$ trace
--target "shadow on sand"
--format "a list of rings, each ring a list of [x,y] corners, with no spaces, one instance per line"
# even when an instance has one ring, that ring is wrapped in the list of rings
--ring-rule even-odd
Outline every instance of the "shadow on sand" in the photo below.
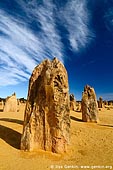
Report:
[[[71,119],[75,121],[83,122],[81,119],[71,116],[70,117]]]
[[[113,125],[110,125],[98,124],[100,126],[104,126],[113,128]]]
[[[6,127],[2,125],[0,125],[0,138],[2,139],[11,146],[17,149],[20,149],[20,145],[21,135],[20,133],[10,128]]]
[[[23,125],[23,121],[21,120],[8,118],[0,118],[0,121],[3,121],[15,123],[22,125]]]

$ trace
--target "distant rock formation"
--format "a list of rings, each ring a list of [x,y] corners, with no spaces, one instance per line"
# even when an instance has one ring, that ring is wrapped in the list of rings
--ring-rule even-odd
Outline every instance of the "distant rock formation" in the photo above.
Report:
[[[73,94],[70,94],[70,110],[75,111],[76,109],[76,102]]]
[[[98,106],[98,108],[102,108],[103,106],[103,101],[102,97],[99,97]]]
[[[81,112],[81,101],[76,101],[76,110],[77,112]]]
[[[19,98],[19,102],[22,103],[26,103],[26,99],[22,98]]]
[[[27,100],[24,119],[23,134],[21,140],[21,149],[30,151],[33,150],[42,149],[47,151],[51,151],[57,153],[61,153],[66,152],[66,148],[68,143],[69,143],[70,129],[70,117],[69,96],[68,89],[69,91],[68,84],[68,78],[66,70],[62,63],[60,62],[55,58],[53,61],[47,60],[45,60],[39,65],[35,68],[31,76],[29,83],[29,87]]]
[[[111,106],[113,105],[113,100],[109,100],[111,101],[108,101],[108,105]]]
[[[14,94],[11,95],[13,96],[8,96],[6,99],[5,105],[3,109],[4,112],[17,112],[17,100],[15,92]]]
[[[4,102],[1,98],[0,100],[0,111],[3,111],[4,106]]]
[[[106,101],[103,101],[104,105],[105,108],[105,105],[108,105],[108,101],[104,100]]]
[[[82,95],[82,101],[81,105],[82,113],[82,120],[85,122],[97,122],[98,120],[98,106],[96,96],[94,89],[95,88],[89,87],[91,86],[87,85],[84,87],[84,91]]]

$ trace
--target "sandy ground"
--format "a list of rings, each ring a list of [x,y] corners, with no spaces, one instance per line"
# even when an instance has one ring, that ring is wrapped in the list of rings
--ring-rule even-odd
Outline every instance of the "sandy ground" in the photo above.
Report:
[[[19,149],[20,144],[20,140],[23,127],[24,105],[22,105],[20,111],[16,113],[8,113],[0,112],[0,170],[47,170],[51,169],[55,170],[62,169],[69,169],[67,170],[76,169],[102,169],[100,170],[109,169],[113,169],[113,107],[109,110],[106,108],[99,111],[99,115],[100,121],[98,124],[90,123],[86,123],[81,121],[81,112],[71,112],[71,141],[67,153],[63,155],[50,153],[50,152],[41,151],[33,152],[24,152]]]

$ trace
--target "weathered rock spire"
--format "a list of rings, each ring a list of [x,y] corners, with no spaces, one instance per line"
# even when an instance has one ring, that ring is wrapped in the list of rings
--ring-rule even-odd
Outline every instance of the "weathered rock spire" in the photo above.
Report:
[[[70,118],[69,113],[70,108],[69,107],[69,98],[68,89],[69,91],[68,82],[68,78],[66,70],[62,63],[56,58],[54,58],[53,61],[47,60],[44,61],[34,69],[29,82],[29,87],[27,100],[25,112],[24,121],[23,134],[21,140],[21,149],[26,150],[34,150],[41,149],[58,153],[62,153],[66,151],[67,144],[69,143]]]
[[[87,84],[84,88],[84,91],[82,95],[82,101],[81,105],[82,113],[82,120],[86,122],[97,122],[98,120],[98,106],[96,96],[94,89],[95,88],[93,88],[88,85]]]

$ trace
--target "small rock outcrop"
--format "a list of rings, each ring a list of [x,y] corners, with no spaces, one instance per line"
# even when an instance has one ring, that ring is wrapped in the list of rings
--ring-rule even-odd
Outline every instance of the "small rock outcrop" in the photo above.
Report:
[[[3,111],[4,105],[4,101],[2,100],[0,100],[0,110]]]
[[[81,101],[76,101],[76,110],[77,112],[81,112]]]
[[[70,94],[70,110],[75,111],[76,109],[76,102],[73,94]]]
[[[103,106],[103,101],[102,97],[99,97],[98,106],[98,108],[102,108]]]
[[[107,104],[108,107],[108,101],[104,100],[106,101],[103,101],[104,105],[104,108]]]
[[[68,82],[68,78],[66,70],[62,63],[57,59],[56,58],[51,61],[49,60],[45,60],[39,65],[35,68],[31,76],[29,83],[29,87],[27,100],[24,118],[23,135],[22,133],[21,144],[21,149],[24,150],[29,150],[27,151],[42,149],[42,150],[51,151],[57,153],[61,153],[66,152],[66,148],[69,142],[70,135],[69,130],[70,132],[70,115],[69,96],[68,89],[69,91]]]
[[[93,88],[88,85],[87,84],[84,88],[84,91],[82,95],[82,101],[81,105],[82,115],[82,120],[85,122],[98,122],[98,106],[96,96],[94,89],[95,88]]]
[[[13,96],[8,96],[6,99],[5,105],[3,109],[4,112],[17,112],[17,100],[15,92],[14,94],[11,95]]]

